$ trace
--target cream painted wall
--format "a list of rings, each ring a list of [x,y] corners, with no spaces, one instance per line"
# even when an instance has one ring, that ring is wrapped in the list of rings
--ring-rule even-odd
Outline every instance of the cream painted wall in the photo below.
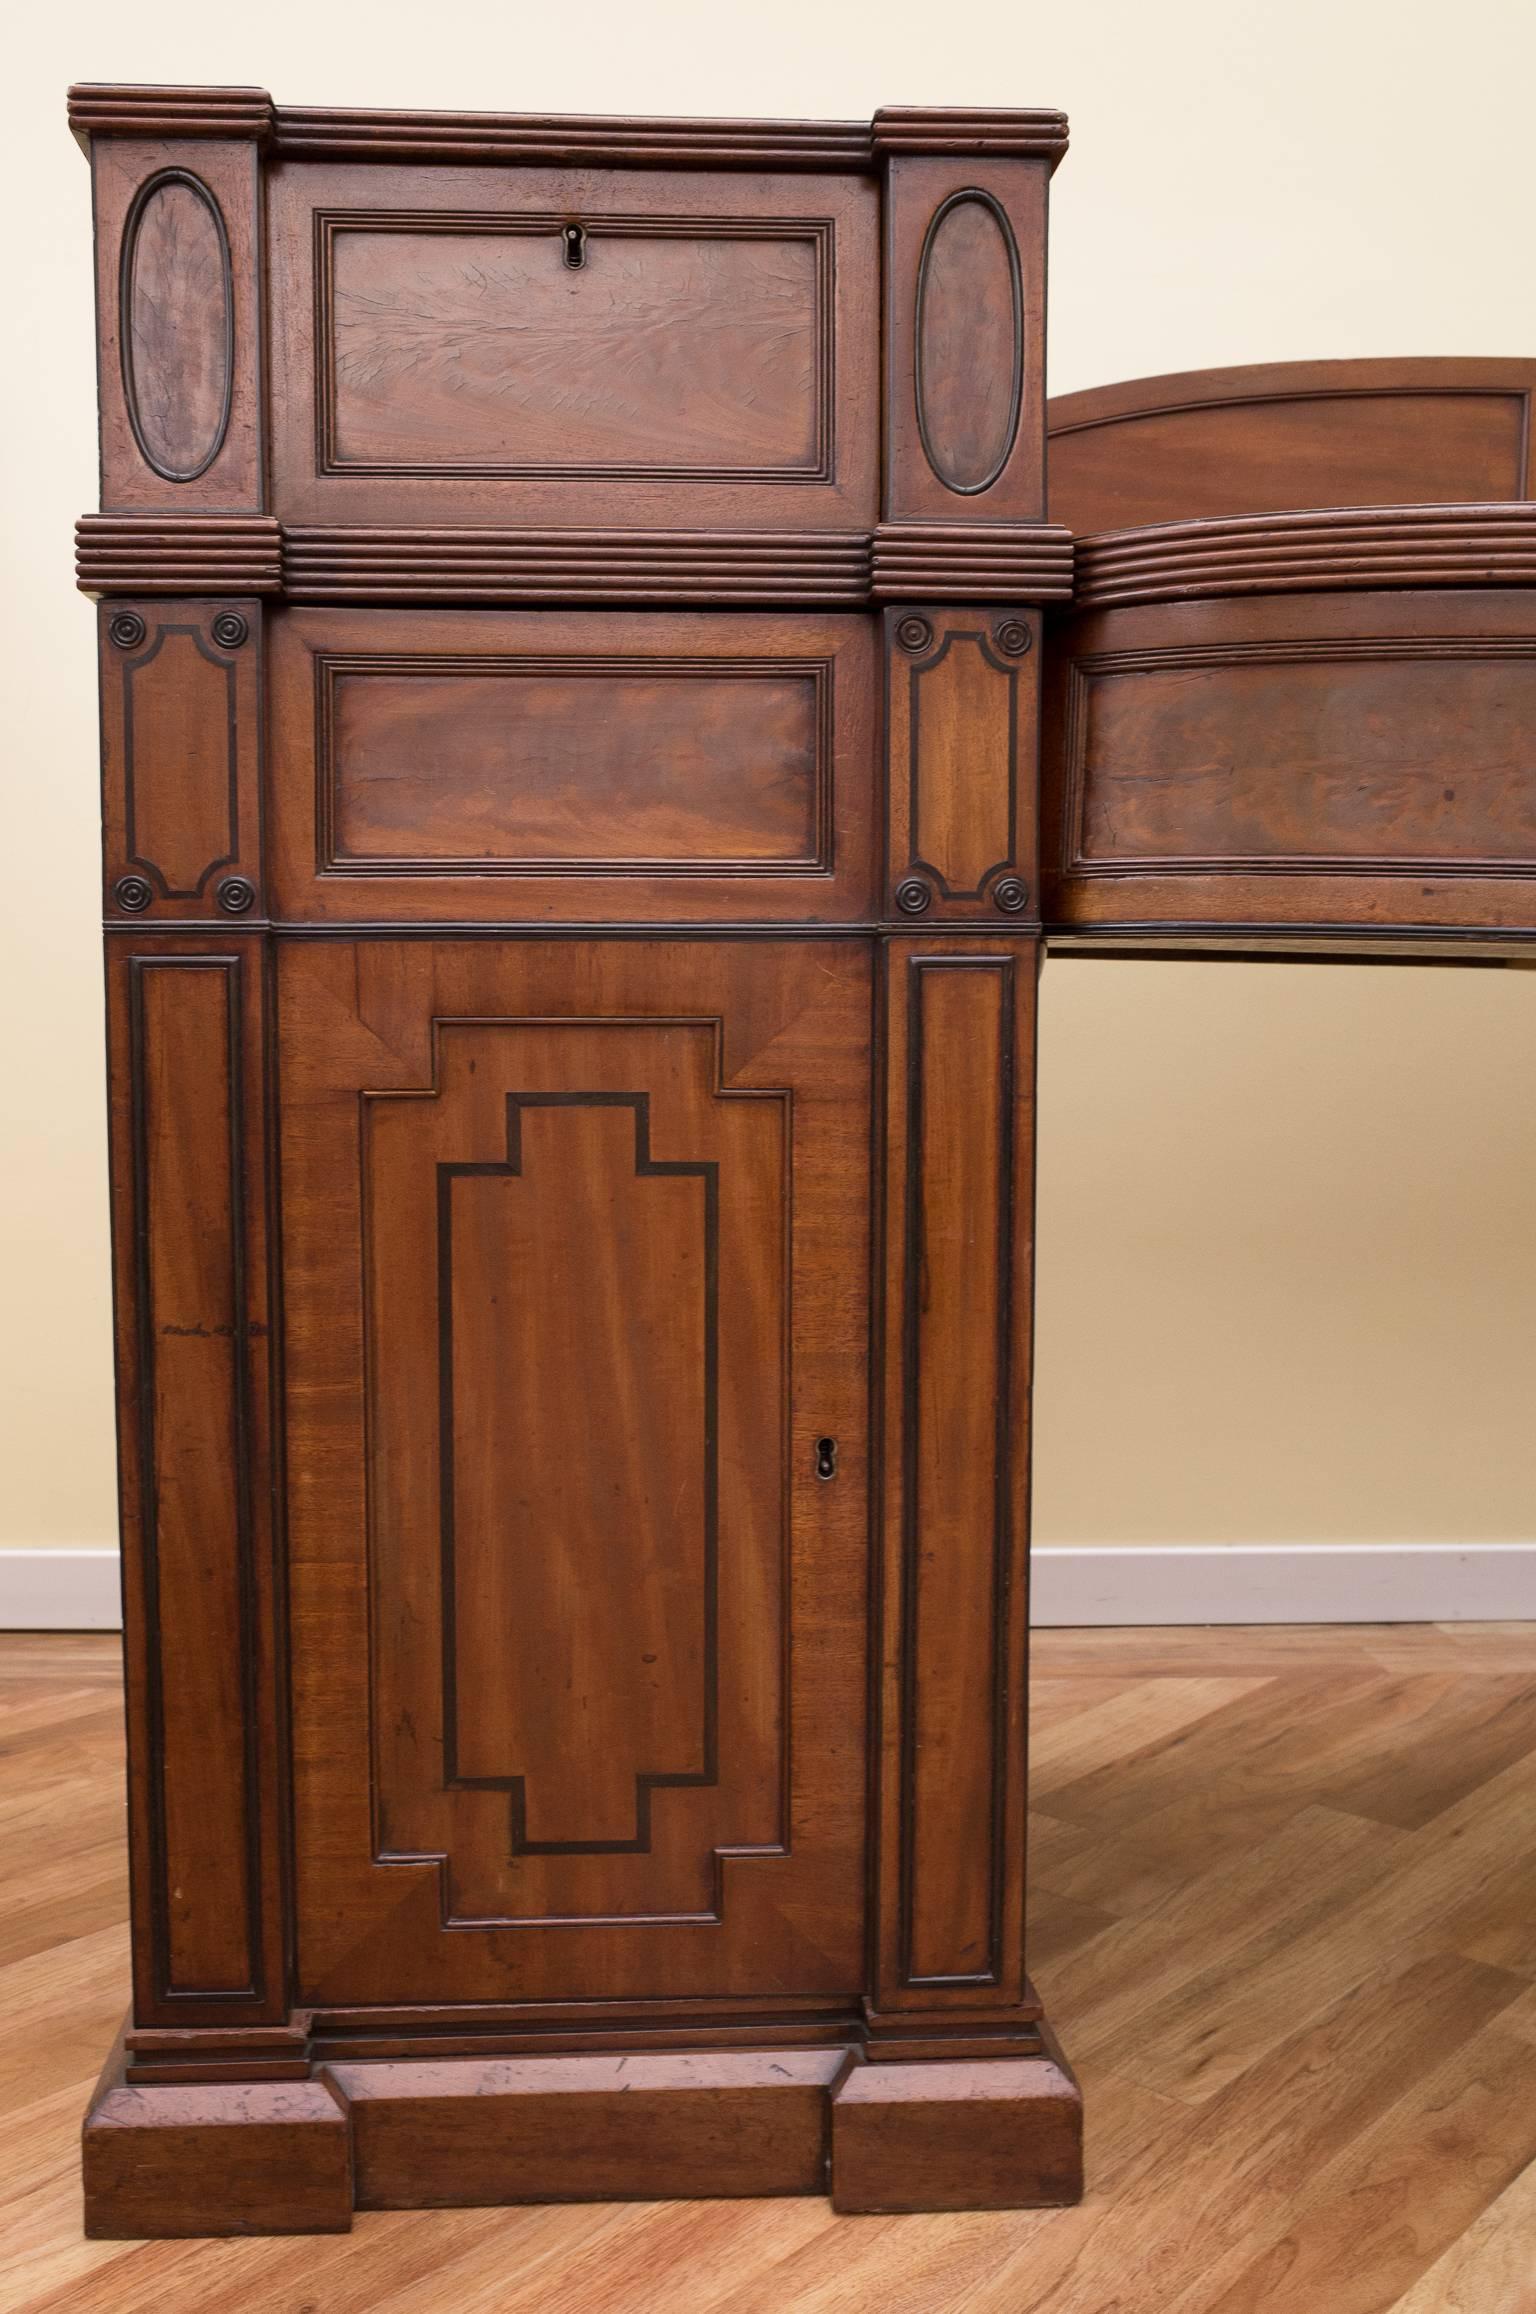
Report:
[[[1526,0],[1286,0],[1097,0],[1077,8],[979,0],[946,15],[926,0],[775,0],[774,7],[594,0],[559,9],[382,0],[351,10],[273,0],[244,18],[174,0],[145,13],[82,0],[28,13],[7,38],[6,358],[0,367],[5,522],[0,1073],[0,1544],[93,1544],[112,1535],[91,614],[72,590],[71,524],[94,500],[88,174],[63,125],[71,79],[263,83],[287,102],[854,116],[885,102],[1062,104],[1075,144],[1056,181],[1051,319],[1054,388],[1220,362],[1363,353],[1529,353],[1529,99],[1536,77],[1536,13]],[[1044,983],[1038,1526],[1045,1542],[1527,1538],[1536,1532],[1531,1413],[1536,1297],[1536,978],[1526,974],[1053,961]]]

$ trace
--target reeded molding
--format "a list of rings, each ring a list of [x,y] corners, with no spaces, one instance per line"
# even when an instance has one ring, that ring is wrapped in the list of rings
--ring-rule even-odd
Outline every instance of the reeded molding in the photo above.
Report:
[[[115,84],[78,84],[68,90],[68,118],[71,129],[82,143],[95,134],[147,138],[253,138],[264,142],[272,133],[275,107],[267,91],[251,87],[128,86]]]
[[[1506,587],[1536,584],[1536,501],[1504,501],[1482,504],[1341,508],[1170,523],[1099,534],[1077,541],[1075,606],[1084,610],[1195,597],[1416,587]]]
[[[283,589],[290,599],[303,601],[521,603],[646,602],[732,604],[862,604],[870,597],[870,543],[864,533],[761,533],[289,527],[283,537]]]
[[[390,111],[279,107],[275,116],[278,151],[295,156],[374,160],[487,161],[570,164],[842,169],[868,167],[871,158],[869,130],[863,124]]]
[[[871,140],[875,154],[940,154],[1047,159],[1053,168],[1068,149],[1068,117],[1058,110],[995,110],[988,108],[939,108],[889,107],[878,110],[873,118]]]
[[[78,588],[91,595],[263,595],[282,591],[281,530],[276,518],[268,515],[198,515],[90,514],[76,524],[76,567]]]
[[[798,604],[859,607],[874,601],[1056,602],[1072,597],[1073,541],[1060,525],[885,524],[875,532],[808,533],[282,526],[274,516],[89,514],[76,524],[77,584],[91,595],[276,594],[308,602],[518,604],[669,603],[748,607]]]
[[[873,593],[875,600],[1008,601],[1046,602],[1067,600],[1072,596],[1074,552],[1071,534],[1062,526],[1044,522],[1014,525],[957,524],[913,522],[880,524],[873,541]]]

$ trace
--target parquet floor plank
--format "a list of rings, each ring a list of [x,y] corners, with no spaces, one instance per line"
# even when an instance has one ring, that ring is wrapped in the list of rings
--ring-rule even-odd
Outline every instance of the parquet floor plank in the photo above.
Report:
[[[836,2216],[820,2199],[362,2214],[346,2238],[89,2244],[79,2235],[78,2120],[126,2002],[127,1958],[118,1651],[111,1634],[0,1636],[0,2012],[0,2314],[483,2314],[1287,2314],[1536,2314],[1536,1627],[1504,1625],[1043,1632],[1034,1643],[1033,1970],[1086,2089],[1090,2191],[1080,2209],[889,2218]]]

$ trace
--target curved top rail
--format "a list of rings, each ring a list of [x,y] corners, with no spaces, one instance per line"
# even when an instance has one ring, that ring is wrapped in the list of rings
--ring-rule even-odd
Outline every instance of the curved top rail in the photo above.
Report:
[[[1506,503],[1536,496],[1531,417],[1536,358],[1426,357],[1297,362],[1214,369],[1123,382],[1054,398],[1047,407],[1051,517],[1081,536],[1154,524],[1324,508]]]

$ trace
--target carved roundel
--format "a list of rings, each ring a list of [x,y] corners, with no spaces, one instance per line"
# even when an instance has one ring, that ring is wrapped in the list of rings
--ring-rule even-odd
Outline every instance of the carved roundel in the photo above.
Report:
[[[151,885],[143,876],[128,874],[118,878],[113,888],[113,897],[118,907],[130,913],[141,913],[150,906],[154,897]]]
[[[894,895],[896,906],[902,913],[915,916],[926,913],[932,905],[933,894],[928,884],[921,878],[909,877],[897,885]]]
[[[126,651],[135,649],[144,642],[147,630],[145,621],[139,613],[132,611],[123,611],[114,615],[109,622],[108,631],[111,641],[118,647]]]
[[[896,638],[901,647],[914,654],[919,654],[927,650],[934,642],[934,632],[931,622],[921,615],[913,614],[902,617],[897,623],[895,630]]]
[[[1025,655],[1032,646],[1032,632],[1026,621],[1019,619],[1010,619],[1000,623],[994,631],[994,639],[999,649],[1009,656],[1019,657]]]
[[[992,896],[995,906],[1006,913],[1015,914],[1023,911],[1028,905],[1029,893],[1027,884],[1021,878],[1009,877],[1001,880],[995,888]]]
[[[239,648],[247,639],[249,631],[248,623],[240,613],[233,611],[222,611],[213,618],[210,630],[214,641],[222,648],[232,651]]]
[[[219,908],[229,915],[240,915],[249,912],[255,904],[257,895],[254,885],[245,877],[231,876],[220,881],[215,896]]]

